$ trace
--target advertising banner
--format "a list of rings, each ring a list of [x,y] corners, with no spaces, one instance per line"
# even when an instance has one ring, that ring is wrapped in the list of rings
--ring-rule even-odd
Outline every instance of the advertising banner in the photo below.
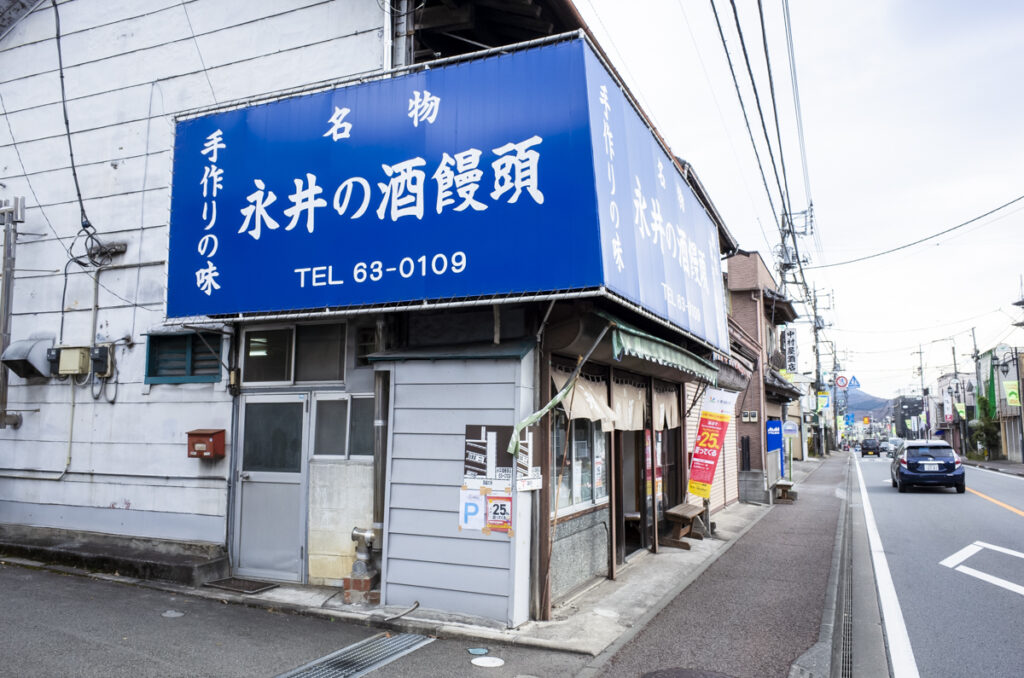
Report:
[[[1020,395],[1018,383],[1015,381],[1002,381],[1007,403],[1008,406],[1019,407],[1021,404]]]
[[[690,467],[688,489],[690,493],[708,499],[727,431],[734,412],[737,393],[709,388],[704,395],[698,428]]]
[[[167,284],[167,317],[307,310],[606,288],[728,353],[729,346],[717,227],[687,182],[585,41],[577,39],[180,120],[175,128]]]
[[[959,402],[954,404],[957,412],[961,419],[965,420],[967,419],[966,408],[966,403]]]
[[[943,410],[945,422],[948,423],[952,422],[954,418],[952,402],[952,395],[948,390],[943,393]]]

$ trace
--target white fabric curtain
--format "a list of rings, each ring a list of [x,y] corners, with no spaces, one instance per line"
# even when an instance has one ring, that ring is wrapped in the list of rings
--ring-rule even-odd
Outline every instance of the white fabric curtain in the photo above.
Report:
[[[565,409],[570,419],[583,418],[601,422],[603,430],[608,431],[614,428],[617,416],[615,412],[609,407],[605,382],[591,381],[581,375],[577,380],[573,388],[562,401],[562,405]],[[559,392],[565,385],[571,373],[553,369],[550,375],[556,387]]]
[[[638,384],[617,378],[613,382],[612,387],[614,407],[616,418],[616,428],[620,430],[643,430],[646,406],[646,389]]]
[[[654,421],[654,430],[672,429],[678,427],[680,420],[678,391],[676,387],[662,384],[655,384],[653,395]]]

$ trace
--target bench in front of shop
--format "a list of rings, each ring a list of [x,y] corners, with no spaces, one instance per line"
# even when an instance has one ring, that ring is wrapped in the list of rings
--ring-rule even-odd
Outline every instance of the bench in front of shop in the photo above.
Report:
[[[703,508],[690,504],[683,503],[664,511],[665,519],[672,524],[672,532],[669,538],[664,540],[663,544],[689,550],[691,545],[683,540],[683,537],[698,539],[703,539],[703,535],[693,531],[694,522],[703,512]]]

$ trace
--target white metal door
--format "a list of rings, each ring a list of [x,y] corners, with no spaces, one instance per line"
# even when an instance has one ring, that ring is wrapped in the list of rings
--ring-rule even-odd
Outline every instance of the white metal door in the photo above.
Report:
[[[308,456],[308,398],[306,394],[275,395],[246,395],[242,399],[239,427],[241,455],[236,464],[234,561],[236,574],[270,580],[303,582],[305,574],[305,528]]]

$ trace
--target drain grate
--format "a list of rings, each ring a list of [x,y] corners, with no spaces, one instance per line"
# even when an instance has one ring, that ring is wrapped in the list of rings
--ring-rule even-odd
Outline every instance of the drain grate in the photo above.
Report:
[[[433,638],[415,634],[392,634],[382,633],[349,646],[282,675],[277,678],[357,678],[391,662],[432,642]]]
[[[230,577],[223,579],[207,582],[204,586],[216,588],[246,594],[253,594],[258,593],[278,587],[278,584],[239,578]]]

